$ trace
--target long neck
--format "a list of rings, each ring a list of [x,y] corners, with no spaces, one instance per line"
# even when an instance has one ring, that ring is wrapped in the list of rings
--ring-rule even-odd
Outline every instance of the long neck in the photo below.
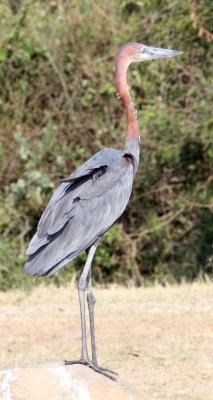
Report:
[[[129,64],[128,58],[122,57],[122,54],[118,54],[116,61],[116,85],[118,96],[122,101],[125,108],[127,121],[126,128],[126,147],[130,141],[131,143],[135,142],[135,146],[139,148],[139,140],[140,140],[138,123],[137,118],[137,112],[132,99],[130,95],[126,77]]]

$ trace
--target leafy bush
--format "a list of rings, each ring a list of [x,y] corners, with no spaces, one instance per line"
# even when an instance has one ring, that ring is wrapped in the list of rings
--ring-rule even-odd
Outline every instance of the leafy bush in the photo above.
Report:
[[[115,97],[114,74],[114,57],[119,46],[128,41],[137,41],[158,47],[171,48],[184,51],[182,56],[174,59],[150,62],[132,67],[128,78],[138,111],[140,129],[142,133],[141,160],[131,200],[125,213],[120,220],[105,236],[97,251],[93,268],[95,280],[105,282],[115,280],[123,283],[130,278],[137,284],[156,278],[162,281],[167,280],[194,279],[201,273],[212,273],[213,209],[212,169],[213,165],[211,68],[212,62],[211,1],[196,2],[147,0],[94,2],[70,0],[58,1],[3,0],[0,5],[1,34],[0,39],[0,78],[2,83],[0,93],[0,150],[1,154],[0,231],[2,236],[0,252],[0,290],[12,287],[30,287],[32,279],[23,274],[26,246],[35,229],[40,216],[54,189],[60,181],[97,151],[105,146],[123,148],[125,133],[125,116],[122,106]],[[79,273],[85,258],[84,254],[51,278],[57,284],[63,284],[75,270]]]

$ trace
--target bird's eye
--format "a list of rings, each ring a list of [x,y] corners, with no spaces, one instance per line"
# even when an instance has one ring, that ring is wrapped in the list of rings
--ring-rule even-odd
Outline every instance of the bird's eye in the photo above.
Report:
[[[142,53],[144,53],[146,49],[144,48],[146,47],[142,47],[140,51]]]

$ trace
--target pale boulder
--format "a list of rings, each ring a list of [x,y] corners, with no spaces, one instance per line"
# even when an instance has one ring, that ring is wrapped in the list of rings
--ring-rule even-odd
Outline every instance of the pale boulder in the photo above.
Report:
[[[95,372],[88,367],[80,365],[74,365],[66,366],[62,363],[50,363],[40,365],[32,366],[11,368],[0,372],[0,400],[138,400],[141,396],[131,387],[119,379],[115,382]]]

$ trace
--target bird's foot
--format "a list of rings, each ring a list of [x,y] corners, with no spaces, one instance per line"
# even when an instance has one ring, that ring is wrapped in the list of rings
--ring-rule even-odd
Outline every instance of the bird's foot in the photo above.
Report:
[[[107,368],[101,367],[94,363],[89,360],[85,359],[79,359],[81,360],[76,360],[70,361],[64,360],[64,364],[66,365],[79,364],[86,365],[93,369],[94,371],[99,373],[113,380],[113,381],[117,381],[115,380],[117,379],[109,374],[119,375],[117,373]]]

